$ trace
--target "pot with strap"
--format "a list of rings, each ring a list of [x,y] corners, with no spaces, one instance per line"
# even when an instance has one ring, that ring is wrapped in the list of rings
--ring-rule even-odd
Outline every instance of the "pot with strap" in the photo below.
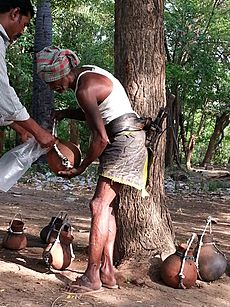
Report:
[[[24,224],[23,222],[20,214],[16,214],[9,224],[9,229],[8,227],[7,232],[5,235],[3,239],[2,246],[8,249],[15,250],[20,250],[26,248],[27,244],[27,238],[25,234],[24,233]],[[15,217],[18,215],[19,215],[19,219]]]
[[[194,233],[191,238],[187,244],[181,244],[177,246],[175,253],[167,257],[163,262],[160,269],[160,273],[161,277],[165,284],[171,287],[175,288],[179,288],[183,289],[190,288],[195,285],[197,278],[197,271],[196,266],[194,261],[192,243],[195,237]]]
[[[59,231],[63,224],[67,218],[67,214],[64,215],[64,212],[60,211],[57,215],[58,216],[53,216],[50,221],[49,224],[44,227],[43,228],[40,232],[40,236],[41,240],[45,243],[50,243],[54,241],[57,237]],[[67,227],[68,227],[66,223],[65,230],[68,231]]]
[[[75,168],[79,166],[81,161],[81,152],[79,146],[74,143],[70,141],[62,140],[57,137],[57,122],[55,119],[53,126],[53,130],[52,134],[57,138],[56,142],[52,148],[47,154],[47,160],[49,168],[50,168],[57,176],[59,171],[63,171],[68,170],[74,167],[76,167]]]
[[[73,252],[72,242],[74,238],[71,231],[71,227],[69,223],[64,223],[66,224],[63,224],[58,233],[58,235],[56,239],[51,243],[49,243],[43,252],[43,259],[47,266],[53,268],[57,270],[63,270],[67,268],[71,263],[75,256]],[[68,226],[68,231],[65,231],[63,227]]]
[[[199,279],[209,282],[219,279],[225,272],[227,267],[227,262],[226,258],[224,254],[216,245],[213,239],[211,227],[212,218],[208,217],[206,226],[202,234],[197,236],[199,240],[196,247],[194,251],[194,256],[196,260],[196,264],[198,272]],[[205,234],[208,226],[210,226],[209,234]]]

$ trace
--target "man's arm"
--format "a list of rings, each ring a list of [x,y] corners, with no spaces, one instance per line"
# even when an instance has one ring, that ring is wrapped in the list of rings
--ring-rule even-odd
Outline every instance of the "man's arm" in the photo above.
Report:
[[[67,109],[59,110],[55,110],[53,116],[53,118],[58,119],[56,120],[60,121],[65,118],[70,119],[75,119],[81,121],[86,121],[85,114],[81,108],[73,109],[69,108]]]
[[[56,141],[55,137],[50,134],[52,133],[50,133],[37,124],[32,118],[30,118],[24,121],[15,121],[15,122],[19,127],[23,128],[28,131],[34,136],[37,141],[42,147],[47,147],[45,148],[52,146],[55,142]]]
[[[85,157],[82,162],[78,168],[74,168],[68,171],[61,171],[59,174],[62,176],[70,178],[80,174],[84,172],[87,167],[100,156],[108,144],[109,143],[109,139],[107,135],[101,115],[98,106],[98,102],[104,100],[110,94],[112,85],[104,81],[103,77],[98,80],[94,74],[92,78],[85,75],[83,75],[82,86],[79,86],[77,93],[77,99],[81,107],[84,111],[86,120],[89,126],[92,133],[92,137],[91,142]]]
[[[13,123],[9,125],[12,129],[14,129],[19,136],[22,142],[26,142],[27,140],[33,136],[30,132],[26,130],[22,127],[20,126],[15,122],[13,122]]]

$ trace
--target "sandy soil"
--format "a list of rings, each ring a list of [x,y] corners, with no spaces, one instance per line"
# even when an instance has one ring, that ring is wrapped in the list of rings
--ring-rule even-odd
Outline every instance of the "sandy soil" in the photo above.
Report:
[[[63,291],[64,285],[83,273],[87,262],[87,248],[90,220],[88,202],[93,193],[93,189],[78,186],[70,191],[61,190],[57,188],[39,190],[38,188],[21,184],[14,187],[7,193],[0,192],[0,241],[5,235],[8,224],[15,214],[20,213],[25,224],[28,243],[27,249],[19,251],[11,251],[1,247],[0,252],[0,307],[39,306],[43,307],[52,306],[117,306],[121,307],[154,306],[230,306],[230,270],[228,265],[226,273],[218,280],[212,283],[201,282],[191,289],[184,290],[171,288],[163,284],[159,276],[160,259],[154,257],[150,262],[143,261],[138,264],[138,268],[124,265],[118,275],[119,289],[113,290],[106,289],[101,293],[84,295],[68,294]],[[186,242],[193,232],[201,233],[204,228],[206,219],[210,215],[218,220],[218,224],[212,226],[214,237],[219,247],[229,259],[230,255],[229,241],[230,229],[230,197],[217,194],[173,193],[167,195],[167,203],[169,207],[175,229],[177,240]],[[45,246],[41,241],[39,236],[41,229],[60,211],[65,211],[68,215],[73,227],[75,259],[69,267],[63,271],[48,270],[42,260],[42,253]]]

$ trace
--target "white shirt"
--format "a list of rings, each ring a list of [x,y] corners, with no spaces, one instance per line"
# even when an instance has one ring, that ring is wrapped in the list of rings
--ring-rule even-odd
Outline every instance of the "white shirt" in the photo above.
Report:
[[[118,79],[115,78],[112,74],[105,70],[99,67],[92,65],[85,65],[82,67],[89,67],[93,70],[87,70],[81,73],[78,77],[76,83],[76,85],[75,94],[78,88],[78,83],[81,76],[86,73],[95,73],[100,74],[105,76],[111,80],[113,84],[113,88],[110,94],[98,107],[102,118],[105,125],[112,121],[114,119],[122,115],[129,113],[134,113],[136,114],[132,108],[128,97],[123,86],[121,84]]]
[[[21,103],[14,89],[9,85],[9,79],[7,74],[7,70],[5,58],[6,50],[9,44],[9,38],[2,25],[0,23],[0,126],[5,126],[10,124],[14,121],[23,121],[29,119],[30,117],[25,107]]]

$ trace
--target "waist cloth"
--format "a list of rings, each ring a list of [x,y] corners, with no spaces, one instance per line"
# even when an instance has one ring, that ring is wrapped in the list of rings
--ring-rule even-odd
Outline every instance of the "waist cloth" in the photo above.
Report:
[[[147,149],[145,145],[146,135],[145,131],[133,125],[129,125],[129,119],[126,114],[126,120],[119,120],[119,118],[114,120],[115,125],[109,123],[105,127],[110,140],[110,142],[105,149],[99,158],[99,166],[98,171],[99,175],[110,179],[113,181],[133,187],[141,191],[143,197],[149,194],[145,191],[147,176],[147,167],[148,163],[147,154]],[[134,118],[133,113],[131,118]]]

